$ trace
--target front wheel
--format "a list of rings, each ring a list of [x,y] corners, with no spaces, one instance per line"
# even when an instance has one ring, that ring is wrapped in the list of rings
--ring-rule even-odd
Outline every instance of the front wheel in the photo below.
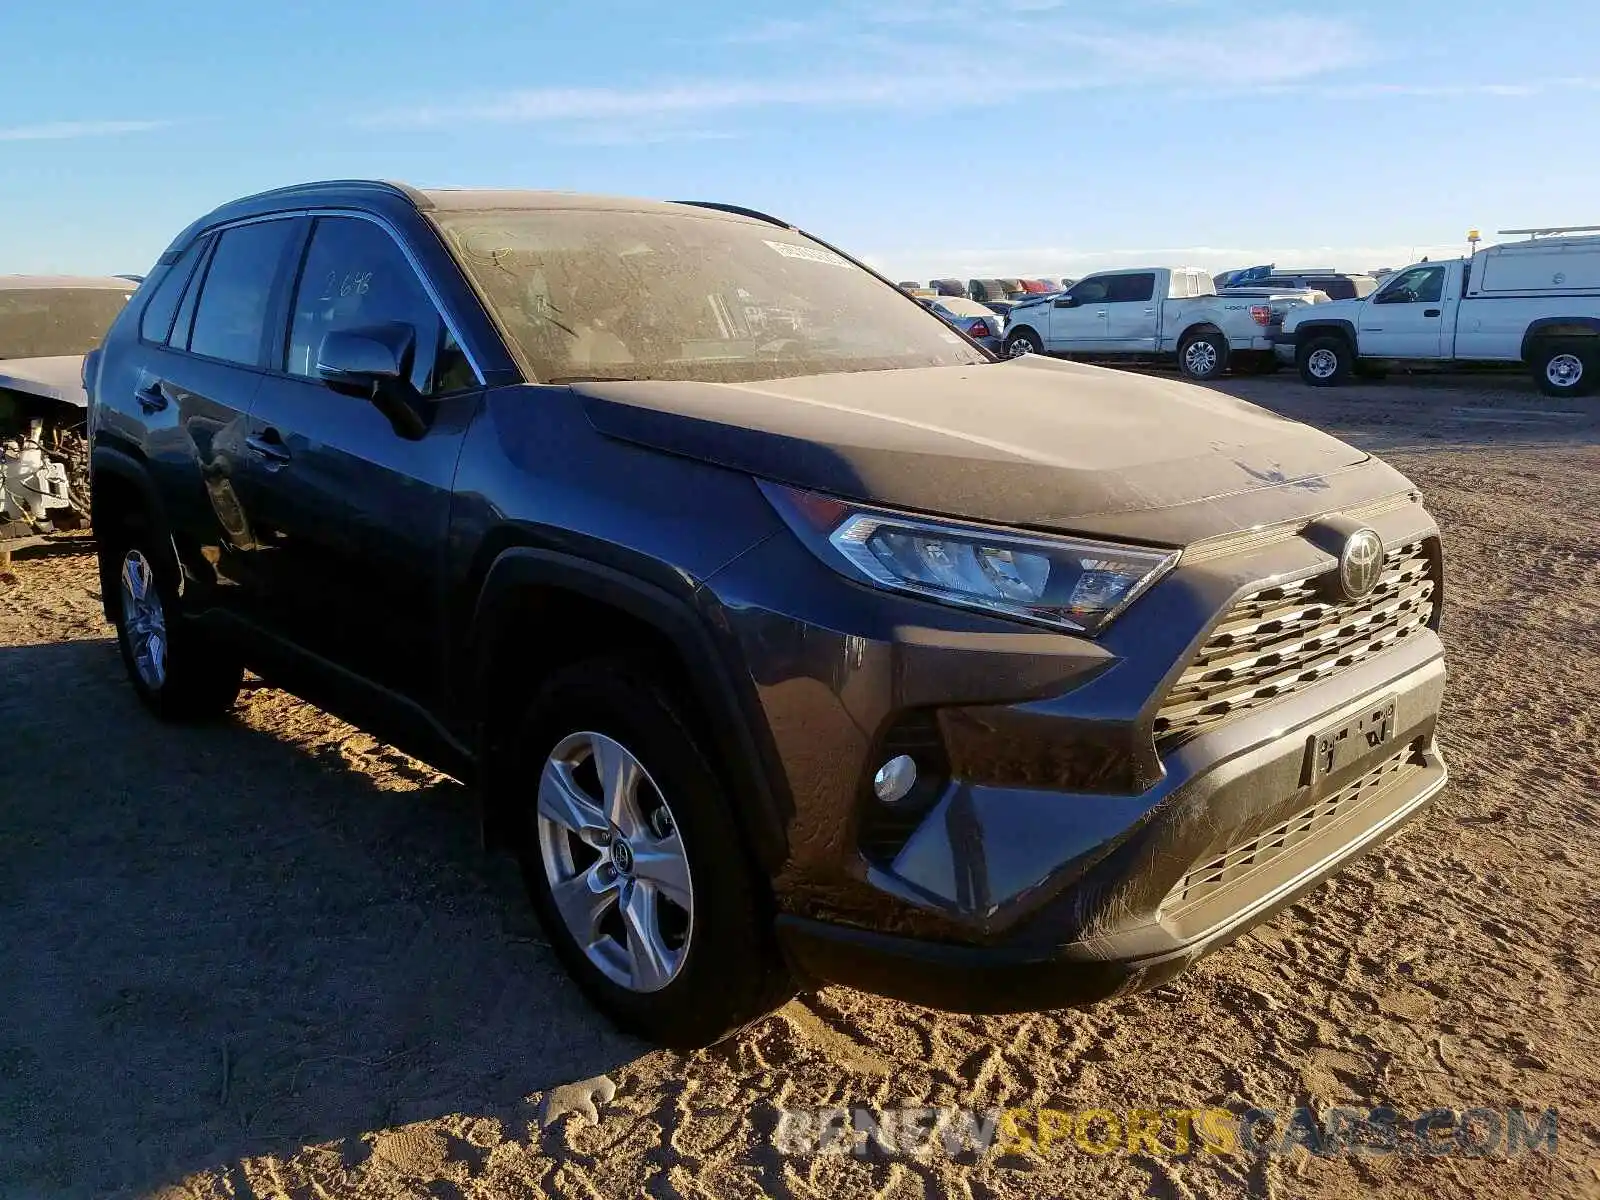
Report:
[[[1179,348],[1178,357],[1181,372],[1188,378],[1200,382],[1206,382],[1218,378],[1227,370],[1229,351],[1228,341],[1219,332],[1205,331],[1187,337]]]
[[[648,669],[624,659],[600,659],[565,668],[544,683],[493,773],[496,801],[509,809],[530,898],[558,956],[588,998],[621,1028],[661,1044],[689,1048],[708,1045],[765,1015],[795,993],[774,945],[771,904],[733,820],[731,801],[701,749],[682,701]]]
[[[1006,358],[1019,358],[1031,354],[1042,354],[1044,350],[1039,335],[1031,329],[1024,327],[1011,332],[1006,337],[1003,345]]]
[[[1549,342],[1537,347],[1531,359],[1534,380],[1544,395],[1556,397],[1587,395],[1593,389],[1597,372],[1600,372],[1600,356],[1586,346],[1571,342]]]
[[[1314,338],[1298,348],[1297,363],[1302,380],[1312,387],[1331,387],[1345,383],[1351,375],[1354,357],[1351,347],[1344,339],[1332,335]]]

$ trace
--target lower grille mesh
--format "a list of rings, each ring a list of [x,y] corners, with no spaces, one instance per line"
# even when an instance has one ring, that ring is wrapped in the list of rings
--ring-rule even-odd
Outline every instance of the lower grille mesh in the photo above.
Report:
[[[1407,747],[1359,778],[1282,823],[1237,846],[1185,875],[1168,895],[1161,908],[1168,916],[1197,904],[1224,887],[1234,884],[1315,835],[1329,824],[1359,808],[1398,777],[1418,767],[1407,763],[1412,748]]]

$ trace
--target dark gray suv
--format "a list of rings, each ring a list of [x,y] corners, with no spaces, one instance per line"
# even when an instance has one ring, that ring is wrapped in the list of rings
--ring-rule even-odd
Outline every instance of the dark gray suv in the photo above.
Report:
[[[621,1025],[669,1044],[704,1044],[764,1013],[799,988],[838,981],[931,1005],[991,1012],[1080,1003],[1159,982],[1281,907],[1417,813],[1446,780],[1434,733],[1444,682],[1439,534],[1409,482],[1384,464],[1322,433],[1204,389],[1041,358],[1000,362],[854,260],[777,219],[727,206],[342,182],[299,186],[234,202],[198,221],[174,240],[89,364],[94,511],[106,603],[135,690],[163,718],[215,717],[233,704],[246,666],[477,786],[490,841],[515,849],[551,941],[583,989]]]

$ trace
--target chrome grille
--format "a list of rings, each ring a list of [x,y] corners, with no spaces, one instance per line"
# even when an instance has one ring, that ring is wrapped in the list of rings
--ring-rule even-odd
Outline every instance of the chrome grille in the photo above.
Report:
[[[1219,890],[1240,881],[1284,853],[1301,844],[1334,821],[1355,811],[1403,773],[1417,768],[1406,761],[1412,750],[1407,747],[1364,775],[1286,821],[1189,872],[1170,892],[1162,904],[1163,914],[1171,916],[1197,904]]]
[[[1215,629],[1169,693],[1157,716],[1153,730],[1163,751],[1197,733],[1357,665],[1426,627],[1432,618],[1439,588],[1435,560],[1426,542],[1418,541],[1388,551],[1384,573],[1372,593],[1358,601],[1329,600],[1318,592],[1319,577],[1260,590],[1241,599]]]

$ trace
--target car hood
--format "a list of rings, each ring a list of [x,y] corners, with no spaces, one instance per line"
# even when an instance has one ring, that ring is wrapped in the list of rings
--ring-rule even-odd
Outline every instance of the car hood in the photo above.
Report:
[[[1180,545],[1310,516],[1406,490],[1404,477],[1329,435],[1214,391],[1172,381],[1030,356],[996,364],[813,376],[741,385],[683,382],[594,382],[575,385],[597,430],[606,435],[788,484],[886,506],[1021,527],[1122,537],[1165,545]]]
[[[57,400],[82,408],[87,408],[87,396],[82,383],[83,355],[71,355],[21,359],[0,359],[0,389],[8,389]]]

